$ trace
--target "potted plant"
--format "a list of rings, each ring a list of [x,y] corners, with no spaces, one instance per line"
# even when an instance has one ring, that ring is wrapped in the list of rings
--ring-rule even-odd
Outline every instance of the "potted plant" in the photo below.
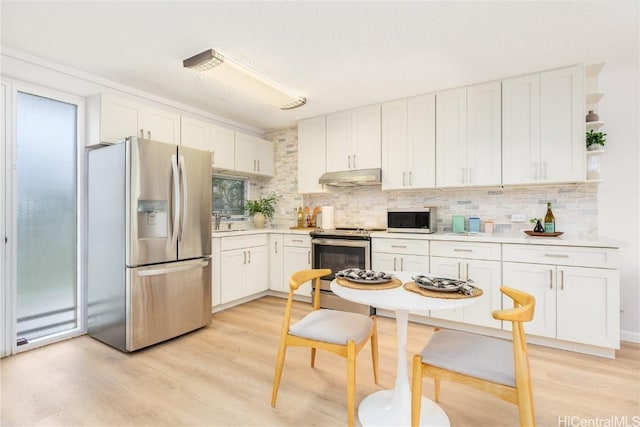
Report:
[[[586,146],[589,151],[599,150],[603,149],[604,145],[605,145],[606,139],[607,134],[602,132],[596,132],[592,129],[588,132],[586,132]]]
[[[260,198],[256,200],[247,200],[245,208],[253,219],[256,228],[264,228],[265,219],[272,220],[275,210],[275,205],[280,197],[274,193],[270,193],[266,198]]]

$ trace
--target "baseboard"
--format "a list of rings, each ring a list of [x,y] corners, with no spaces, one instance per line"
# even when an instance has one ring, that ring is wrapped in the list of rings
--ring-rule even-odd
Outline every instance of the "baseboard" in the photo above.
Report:
[[[636,343],[640,343],[640,332],[625,331],[621,330],[620,333],[620,340],[626,342]]]

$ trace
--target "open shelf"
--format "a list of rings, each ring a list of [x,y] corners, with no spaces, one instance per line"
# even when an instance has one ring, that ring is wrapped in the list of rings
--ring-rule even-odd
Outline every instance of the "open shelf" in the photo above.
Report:
[[[590,122],[586,122],[585,125],[587,131],[593,129],[593,130],[597,130],[601,128],[604,124],[604,121],[594,121]]]

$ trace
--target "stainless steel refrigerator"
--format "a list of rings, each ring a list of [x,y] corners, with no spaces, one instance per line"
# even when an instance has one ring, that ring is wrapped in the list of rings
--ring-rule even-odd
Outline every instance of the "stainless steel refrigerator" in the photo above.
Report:
[[[154,141],[131,137],[122,143],[88,151],[88,331],[91,336],[122,351],[133,351],[177,336],[209,324],[211,319],[211,155],[207,152]]]

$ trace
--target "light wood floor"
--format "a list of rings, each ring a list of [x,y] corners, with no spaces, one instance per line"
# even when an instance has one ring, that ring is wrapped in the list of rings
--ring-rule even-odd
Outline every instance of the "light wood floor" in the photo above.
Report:
[[[310,368],[308,350],[294,349],[288,350],[277,407],[269,407],[279,329],[285,301],[274,297],[266,297],[216,314],[210,326],[162,344],[131,354],[121,353],[87,336],[76,338],[0,360],[1,402],[0,426],[60,425],[89,426],[170,426],[189,425],[212,426],[248,425],[283,426],[346,426],[345,359],[326,353],[318,353],[315,370]],[[588,425],[563,423],[561,419],[600,419],[627,416],[629,424],[640,415],[640,345],[624,344],[615,361],[530,345],[537,426]],[[517,412],[514,406],[460,385],[443,382],[441,404],[453,426],[494,427],[517,425]],[[380,385],[374,385],[368,344],[358,356],[356,402],[378,389],[393,388],[395,367],[395,320],[379,317]],[[411,323],[408,332],[408,357],[421,349],[431,332],[431,327]],[[294,318],[299,318],[308,306],[297,302],[294,307]],[[433,396],[431,380],[425,378],[424,391],[429,398]]]

